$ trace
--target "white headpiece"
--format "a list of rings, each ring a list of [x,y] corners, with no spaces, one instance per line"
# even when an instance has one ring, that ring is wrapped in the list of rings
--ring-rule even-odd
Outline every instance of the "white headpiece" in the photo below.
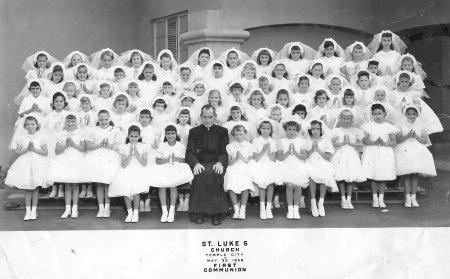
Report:
[[[285,123],[290,122],[294,122],[298,124],[300,127],[302,123],[297,117],[291,116],[284,118],[279,122],[284,126]]]
[[[197,95],[195,93],[184,90],[180,92],[180,102],[181,102],[186,98],[192,98],[194,102],[197,98]]]
[[[378,49],[381,44],[382,36],[383,34],[388,33],[392,34],[392,43],[394,50],[401,54],[403,54],[405,51],[407,47],[405,43],[400,39],[400,37],[389,30],[385,30],[373,36],[374,37],[370,44],[367,46],[370,51],[374,54],[377,53]]]
[[[197,80],[192,83],[191,89],[193,93],[194,92],[195,86],[198,84],[202,84],[204,86],[205,90],[206,93],[208,90],[207,86],[204,80],[200,79]]]
[[[396,85],[399,81],[400,75],[405,74],[409,76],[410,80],[411,83],[414,79],[414,78],[409,71],[406,71],[402,70],[398,72],[395,76],[395,79]]]
[[[53,63],[58,62],[58,60],[44,51],[38,51],[38,52],[32,55],[27,58],[22,66],[22,70],[23,70],[26,72],[30,70],[34,70],[37,68],[34,66],[37,62],[37,57],[42,54],[46,56],[48,60],[46,67],[46,68],[50,66]]]
[[[355,46],[358,45],[362,47],[363,51],[363,60],[366,61],[371,58],[372,58],[373,55],[367,47],[361,42],[355,41],[354,43],[349,46],[345,49],[345,61],[348,62],[352,60],[353,58],[352,53]]]
[[[142,107],[136,110],[136,118],[139,119],[140,115],[143,110],[148,110],[150,112],[150,116],[151,118],[153,117],[152,112],[153,109],[150,107]]]
[[[180,65],[179,66],[177,70],[178,71],[178,75],[182,74],[181,73],[181,69],[184,68],[189,68],[189,69],[192,75],[194,72],[194,68],[189,63],[185,63]]]
[[[311,60],[313,60],[316,55],[316,51],[310,47],[300,42],[291,42],[284,45],[284,46],[277,55],[277,60],[288,58],[291,53],[292,49],[293,46],[297,46],[300,48],[301,54],[302,59]]]
[[[423,70],[421,66],[421,63],[418,62],[413,55],[409,54],[405,54],[401,56],[398,63],[398,71],[401,71],[401,68],[403,60],[408,57],[408,58],[412,59],[413,63],[414,72],[421,77],[422,81],[423,80],[427,77],[427,75]]]
[[[150,65],[152,66],[154,71],[153,74],[157,77],[159,77],[160,67],[159,65],[151,61],[145,61],[138,69],[138,73],[139,73],[138,77],[140,75],[144,72],[145,68],[146,65]]]
[[[139,50],[135,49],[131,50],[129,50],[125,52],[122,53],[120,57],[121,60],[124,65],[127,63],[132,63],[130,62],[133,53],[138,53],[142,58],[142,63],[149,61],[155,62],[151,56]]]
[[[113,54],[113,58],[111,62],[111,66],[116,66],[121,65],[123,64],[118,54],[115,53],[112,49],[108,48],[106,48],[91,54],[90,56],[91,58],[91,66],[95,69],[99,69],[99,68],[101,65],[101,60],[102,54],[108,51],[109,52]]]
[[[341,83],[341,88],[345,87],[349,85],[348,81],[343,77],[339,75],[332,74],[332,75],[327,76],[326,81],[328,86],[330,86],[333,79],[338,79]]]
[[[65,69],[65,68],[64,64],[58,61],[59,62],[52,63],[52,64],[46,72],[49,73],[44,77],[50,80],[53,74],[54,68],[57,66],[61,67],[61,68],[64,75]]]
[[[257,59],[260,53],[260,52],[264,50],[268,52],[272,59],[273,60],[275,60],[277,56],[277,52],[268,48],[259,48],[258,50],[254,51],[251,57],[251,59],[257,62]]]
[[[81,63],[84,63],[89,64],[89,58],[88,56],[84,54],[79,51],[74,51],[69,54],[69,55],[64,58],[62,63],[64,64],[66,68],[70,68],[69,65],[70,63],[71,65],[71,61],[74,55],[79,55],[81,58]],[[72,67],[74,66],[73,64]]]
[[[241,111],[242,115],[246,116],[245,115],[245,111],[243,107],[240,103],[234,102],[230,104],[229,105],[230,109],[230,113],[231,115],[231,111],[233,107],[238,107]]]
[[[65,84],[71,83],[75,85],[75,90],[78,92],[79,91],[81,87],[79,82],[75,80],[65,80],[60,84],[62,85],[62,89],[65,89],[63,88],[67,85]]]
[[[313,67],[317,64],[318,64],[322,65],[322,69],[323,67],[323,62],[322,62],[318,60],[314,60],[314,62],[313,60],[309,66],[309,71],[312,71]]]
[[[160,63],[161,61],[161,56],[166,53],[170,56],[170,61],[172,69],[178,67],[178,64],[174,58],[173,53],[168,49],[164,49],[160,51],[157,57],[157,62]]]
[[[215,58],[211,49],[207,47],[202,47],[194,52],[189,58],[186,62],[186,63],[190,63],[194,69],[198,64],[198,59],[200,51],[204,50],[208,50],[210,54],[210,60],[208,61],[214,61],[215,59]]]
[[[78,79],[77,74],[79,67],[83,66],[86,67],[87,71],[87,79],[93,79],[93,77],[94,69],[89,65],[85,63],[80,63],[75,66],[76,67],[71,68],[73,72],[75,79]]]
[[[421,111],[421,109],[415,104],[411,103],[407,103],[407,105],[406,103],[402,109],[402,113],[404,116],[409,108],[414,108],[417,112],[418,116],[420,115]]]
[[[153,107],[156,101],[158,100],[162,100],[167,104],[165,105],[169,106],[170,102],[168,99],[168,97],[164,95],[157,95],[152,101],[151,103],[151,107]]]
[[[226,61],[230,52],[234,52],[237,54],[238,58],[238,65],[242,65],[242,63],[250,59],[250,57],[245,53],[233,47],[234,48],[229,49],[224,52],[221,53],[218,57],[218,59],[222,59]]]
[[[317,54],[316,54],[314,59],[318,59],[324,56],[325,56],[324,49],[324,45],[327,41],[332,43],[334,47],[334,51],[339,57],[343,58],[345,57],[345,53],[343,49],[334,39],[330,38],[326,38],[319,47]]]
[[[97,86],[97,90],[100,94],[101,89],[101,85],[105,84],[109,85],[110,89],[110,96],[113,96],[115,88],[114,87],[113,83],[107,80],[100,80],[99,82],[98,80]]]

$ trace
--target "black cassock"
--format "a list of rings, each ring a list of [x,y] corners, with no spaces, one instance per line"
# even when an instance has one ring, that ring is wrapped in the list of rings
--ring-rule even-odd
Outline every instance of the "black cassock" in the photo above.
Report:
[[[203,125],[193,128],[189,132],[188,141],[186,151],[186,161],[193,170],[197,162],[203,165],[205,169],[200,174],[195,175],[191,185],[189,211],[189,217],[192,222],[202,216],[208,216],[221,214],[222,219],[225,219],[229,212],[227,198],[224,189],[224,175],[228,161],[228,157],[226,147],[229,142],[227,129],[213,124],[212,128],[207,128]],[[213,166],[219,161],[223,166],[224,170],[222,174],[218,174],[213,170]]]

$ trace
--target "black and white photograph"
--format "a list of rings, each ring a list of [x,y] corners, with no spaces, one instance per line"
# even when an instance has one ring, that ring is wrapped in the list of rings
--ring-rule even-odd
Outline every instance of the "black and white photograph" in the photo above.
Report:
[[[450,0],[339,0],[27,0],[0,0],[0,175],[0,278],[393,278],[449,278],[450,240]]]

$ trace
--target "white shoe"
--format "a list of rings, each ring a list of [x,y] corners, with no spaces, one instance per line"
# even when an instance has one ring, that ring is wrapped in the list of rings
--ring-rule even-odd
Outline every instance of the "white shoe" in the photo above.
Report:
[[[238,219],[239,217],[239,210],[235,210],[233,215],[233,219]]]
[[[380,207],[379,203],[379,199],[378,198],[374,198],[373,200],[372,207],[376,208]]]
[[[180,201],[178,208],[177,206],[177,211],[183,211],[184,204],[185,202],[184,201]]]
[[[383,202],[385,201],[379,200],[379,204],[380,208],[386,208],[386,204]]]
[[[175,210],[169,210],[168,216],[167,218],[167,222],[171,223],[175,221],[174,220]]]
[[[134,210],[131,220],[132,223],[137,223],[139,219],[139,213],[135,211]]]
[[[168,218],[168,212],[164,212],[163,210],[162,215],[160,221],[163,223],[167,222]]]
[[[299,220],[300,218],[300,214],[298,210],[294,210],[293,213],[293,219]]]
[[[270,208],[266,208],[266,215],[267,219],[273,219],[272,209]]]
[[[77,218],[78,216],[78,211],[77,210],[72,210],[71,217],[72,218]]]
[[[87,191],[86,199],[87,198],[93,198],[94,196],[92,191]]]
[[[132,221],[133,215],[132,213],[128,213],[128,214],[125,220],[125,223],[130,223]]]
[[[23,220],[26,221],[30,220],[31,211],[28,211],[28,213],[27,211]]]
[[[59,187],[58,194],[58,198],[64,198],[64,187],[60,185]]]
[[[419,205],[416,199],[417,198],[411,198],[411,202],[413,207],[419,207]]]
[[[65,210],[65,211],[61,217],[62,219],[66,219],[70,214],[71,216],[71,211],[69,210]]]
[[[347,201],[343,200],[342,199],[341,204],[342,209],[349,209],[348,206]]]
[[[353,210],[354,208],[354,207],[351,202],[352,201],[347,201],[347,205],[348,209]]]
[[[99,209],[97,216],[97,218],[102,218],[104,215],[104,209]]]
[[[267,215],[266,210],[265,208],[260,208],[260,219],[265,220],[267,219]]]
[[[281,207],[278,199],[276,200],[274,200],[273,204],[274,208],[280,208]]]
[[[324,205],[320,203],[318,205],[318,211],[320,216],[323,217],[325,216],[325,212]]]
[[[103,217],[105,218],[109,218],[110,216],[110,212],[112,211],[108,210],[105,209],[104,212]]]
[[[288,208],[287,219],[291,219],[290,220],[294,218],[294,210],[290,207]]]
[[[38,215],[36,212],[32,212],[31,211],[29,220],[36,220]]]
[[[405,201],[405,207],[410,208],[412,207],[411,200],[411,196],[408,196],[407,194]]]
[[[150,204],[150,200],[149,199],[147,204],[147,202],[145,202],[144,209],[145,212],[150,212],[151,210]]]
[[[189,202],[185,200],[183,204],[183,205],[182,211],[186,211],[185,212],[189,211]]]
[[[239,213],[238,218],[244,220],[246,215],[246,213],[245,209],[240,209]]]
[[[319,210],[318,212],[317,204],[315,203],[311,203],[311,209],[313,218],[314,217],[318,217],[319,215]]]
[[[300,202],[299,208],[306,208],[306,206],[305,202]]]
[[[144,212],[145,210],[145,208],[144,201],[141,200],[139,204],[139,210],[140,212]]]

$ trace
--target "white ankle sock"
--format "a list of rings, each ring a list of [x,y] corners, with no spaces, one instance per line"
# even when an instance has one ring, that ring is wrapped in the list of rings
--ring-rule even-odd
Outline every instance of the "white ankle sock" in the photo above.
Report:
[[[138,215],[139,213],[139,209],[134,209],[133,212],[134,215]]]
[[[345,196],[341,196],[341,200],[344,201],[346,201],[346,197]]]
[[[163,214],[164,212],[167,213],[168,211],[167,206],[162,206],[162,208]]]
[[[128,216],[129,215],[131,215],[133,211],[133,209],[129,208],[131,209],[127,209]]]
[[[36,213],[37,207],[38,206],[32,206],[31,208],[31,212],[34,213]]]
[[[293,209],[294,211],[298,211],[299,210],[299,206],[295,205],[294,204]]]
[[[266,208],[268,209],[272,209],[272,203],[271,202],[267,202]]]
[[[26,212],[31,212],[31,207],[29,206],[30,207],[26,207]]]
[[[346,198],[347,201],[351,201],[351,196],[347,196],[347,200]]]
[[[73,205],[72,208],[73,211],[77,211],[78,209],[78,205]]]
[[[375,200],[378,199],[378,194],[372,194],[373,196],[374,201]]]
[[[260,208],[265,208],[265,202],[260,202]]]
[[[184,203],[189,204],[189,200],[190,199],[186,198],[184,199]]]
[[[379,201],[383,202],[384,198],[384,194],[379,194]]]
[[[175,210],[175,206],[173,205],[171,205],[169,211],[174,211]]]
[[[233,206],[235,212],[238,212],[239,210],[239,204],[237,204]]]
[[[411,198],[413,199],[416,199],[416,194],[411,194]]]
[[[316,205],[316,199],[311,199],[311,204]]]
[[[66,211],[70,211],[71,210],[71,206],[70,205],[66,205],[65,208]]]
[[[324,198],[319,198],[319,202],[318,203],[323,205],[324,201]]]
[[[104,207],[105,211],[109,211],[110,209],[110,204],[105,204],[105,209]]]
[[[104,210],[105,209],[105,205],[103,204],[99,204],[99,210]]]
[[[241,205],[240,210],[244,210],[245,212],[246,208],[246,205]]]

